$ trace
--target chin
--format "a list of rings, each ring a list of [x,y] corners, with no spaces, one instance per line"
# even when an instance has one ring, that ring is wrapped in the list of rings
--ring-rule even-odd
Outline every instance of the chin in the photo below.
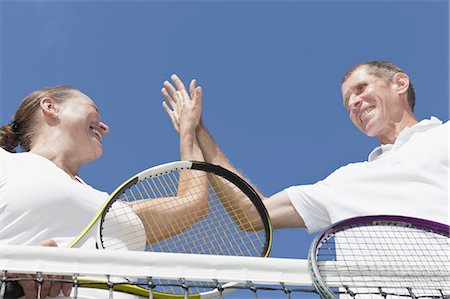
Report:
[[[100,147],[96,146],[97,147],[93,148],[92,153],[93,159],[91,160],[95,160],[99,158],[103,155],[103,150],[101,146]]]
[[[103,150],[98,151],[96,152],[95,159],[96,159],[100,158],[103,154]]]
[[[362,131],[366,136],[371,137],[375,137],[377,136],[377,132],[374,130],[370,130],[364,129],[366,130],[362,130]]]
[[[374,137],[378,136],[379,130],[378,126],[377,125],[378,123],[372,119],[367,122],[364,127],[361,127],[361,131],[367,136],[370,137]]]

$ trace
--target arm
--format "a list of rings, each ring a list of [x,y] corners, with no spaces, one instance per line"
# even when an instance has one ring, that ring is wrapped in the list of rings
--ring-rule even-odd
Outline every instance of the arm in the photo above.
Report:
[[[147,235],[147,243],[155,243],[174,236],[178,234],[193,225],[208,213],[209,206],[208,197],[208,188],[206,175],[202,172],[188,171],[181,170],[178,183],[177,197],[161,198],[131,203],[133,211],[141,218]],[[196,138],[197,115],[201,114],[201,88],[197,88],[191,99],[185,90],[177,92],[172,95],[173,103],[179,109],[169,111],[171,119],[176,120],[180,125],[176,128],[180,135],[180,160],[190,160],[203,161],[204,159]]]
[[[208,130],[207,130],[201,122],[197,130],[197,136],[200,147],[205,157],[205,161],[222,166],[244,178],[256,191],[260,196],[269,214],[272,224],[274,228],[301,227],[305,227],[303,220],[294,208],[289,198],[288,194],[284,191],[279,192],[269,197],[265,197],[258,189],[235,168],[223,153]],[[239,201],[236,201],[232,204],[241,206],[243,210],[246,210],[251,203]],[[231,189],[229,192],[233,192]]]
[[[203,154],[205,161],[214,164],[219,165],[237,174],[246,180],[249,184],[253,186],[262,199],[265,206],[268,211],[270,218],[274,228],[295,227],[304,227],[304,221],[294,208],[286,192],[282,191],[267,198],[252,185],[230,162],[220,148],[212,136],[203,124],[200,113],[194,116],[198,118],[196,129],[196,136],[198,144]],[[234,188],[233,189],[217,182],[211,182],[213,188],[221,188],[223,193],[232,194],[226,198],[230,199],[226,206],[230,206],[230,210],[239,210],[246,211],[251,218],[256,218],[257,211],[253,207],[252,203],[248,200],[244,200],[239,196],[239,192]],[[172,95],[178,91],[166,80],[162,92],[166,99],[176,111],[177,107],[172,97]],[[171,111],[165,104],[165,109],[169,116],[176,130],[180,127],[180,123],[176,118],[171,116]],[[178,77],[174,76],[172,78],[179,92],[184,89],[184,85]],[[195,79],[190,83],[190,91],[192,95],[197,89]],[[260,224],[252,224],[261,230]],[[244,226],[240,228],[246,230],[249,228]],[[255,217],[251,217],[252,213]]]

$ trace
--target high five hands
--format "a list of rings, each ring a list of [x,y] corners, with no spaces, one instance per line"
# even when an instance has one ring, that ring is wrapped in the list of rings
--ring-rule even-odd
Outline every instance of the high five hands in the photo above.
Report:
[[[161,91],[166,100],[162,105],[170,118],[175,129],[179,134],[181,129],[191,130],[195,130],[201,122],[202,102],[202,89],[200,86],[196,86],[196,79],[192,80],[189,87],[189,93],[180,78],[174,74],[171,79],[175,85],[175,87],[168,81],[164,81],[164,86]]]

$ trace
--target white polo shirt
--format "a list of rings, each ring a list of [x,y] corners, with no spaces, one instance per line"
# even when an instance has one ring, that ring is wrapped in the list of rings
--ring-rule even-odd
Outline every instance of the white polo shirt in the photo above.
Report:
[[[402,131],[394,144],[381,145],[373,150],[366,162],[352,163],[338,169],[323,180],[311,185],[295,186],[285,189],[294,207],[303,219],[307,229],[311,233],[321,230],[332,224],[345,219],[358,216],[383,214],[384,215],[400,215],[427,219],[442,223],[449,224],[449,122],[443,123],[433,116],[430,120],[424,120],[413,126]]]
[[[19,153],[10,153],[0,148],[1,167],[0,180],[0,243],[7,245],[36,245],[45,240],[52,239],[56,241],[60,247],[64,247],[74,239],[91,220],[94,215],[98,212],[108,197],[108,193],[99,191],[84,183],[77,182],[71,179],[69,175],[49,160],[43,157],[29,152]],[[95,242],[89,242],[88,247],[95,248]]]
[[[21,153],[9,153],[0,147],[0,248],[4,245],[37,245],[42,241],[51,239],[57,242],[59,247],[65,247],[80,233],[102,207],[109,195],[105,192],[99,191],[84,183],[77,182],[71,179],[69,175],[49,160],[43,157],[29,152]],[[102,290],[81,288],[78,292],[78,298],[86,299],[103,298],[108,298],[108,291]],[[91,237],[82,247],[87,248],[95,248],[95,238]],[[128,299],[137,297],[121,293],[116,293],[114,298]],[[136,215],[136,220],[144,230]],[[61,295],[56,298],[68,298]]]

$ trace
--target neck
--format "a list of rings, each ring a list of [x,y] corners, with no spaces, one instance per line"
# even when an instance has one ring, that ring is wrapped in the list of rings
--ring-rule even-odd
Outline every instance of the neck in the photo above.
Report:
[[[77,181],[76,176],[78,173],[81,165],[69,159],[63,154],[58,153],[54,150],[47,147],[34,146],[30,151],[30,152],[41,156],[53,162],[57,166],[65,172],[73,179]]]
[[[388,125],[384,133],[379,135],[378,138],[381,144],[394,144],[396,140],[402,131],[407,128],[411,127],[418,123],[417,119],[415,117],[412,113],[407,113],[402,115],[402,116],[399,120],[395,120],[388,124]]]

